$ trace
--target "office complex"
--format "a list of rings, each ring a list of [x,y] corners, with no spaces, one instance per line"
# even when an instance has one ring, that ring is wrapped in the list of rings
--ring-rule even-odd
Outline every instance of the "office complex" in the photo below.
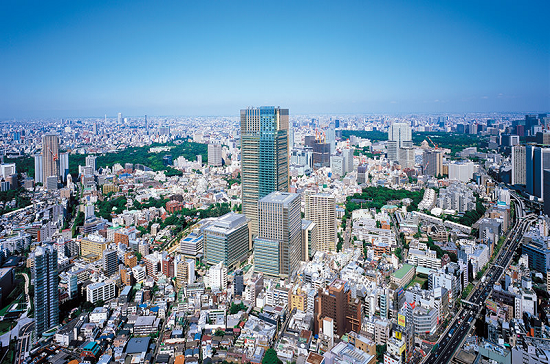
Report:
[[[330,158],[331,154],[330,150],[330,143],[325,143],[323,136],[318,136],[312,145],[313,149],[313,165],[314,169],[318,169],[324,167],[330,167]]]
[[[254,257],[256,270],[270,276],[288,277],[294,272],[298,265],[301,255],[301,204],[300,195],[294,193],[280,192],[274,192],[259,200],[258,205],[259,228],[258,235],[254,241]]]
[[[532,145],[526,145],[526,189],[528,194],[541,198],[544,196],[544,175],[543,171],[546,169],[550,169],[550,148]]]
[[[423,154],[423,174],[430,176],[438,176],[443,174],[442,159],[442,153],[437,150],[425,150]]]
[[[52,134],[47,134],[42,136],[42,165],[43,175],[42,180],[43,182],[47,181],[47,177],[54,176],[58,177],[60,175],[59,170],[59,136]]]
[[[313,222],[318,226],[316,250],[321,251],[336,251],[337,230],[336,225],[336,204],[335,197],[329,194],[314,194],[306,192],[304,196],[305,204],[305,219]]]
[[[228,213],[216,219],[208,226],[204,230],[204,245],[205,259],[208,264],[215,265],[222,261],[225,266],[230,268],[238,265],[248,257],[249,248],[249,219],[243,215],[234,213]]]
[[[34,305],[35,327],[35,338],[39,339],[44,332],[59,324],[59,311],[58,274],[57,251],[53,245],[44,245],[36,247],[31,257],[33,261],[32,272],[32,278],[34,281]]]
[[[240,113],[241,139],[242,203],[242,211],[251,221],[251,228],[253,236],[258,233],[258,200],[274,191],[288,191],[289,184],[288,145],[289,113],[288,109],[284,109],[272,107],[244,108]]]
[[[512,169],[511,184],[519,184],[526,185],[526,146],[517,145],[512,147]]]
[[[391,162],[396,161],[400,161],[399,156],[399,152],[401,148],[413,148],[411,127],[406,123],[393,123],[390,127],[388,133],[388,150],[387,154],[388,158]],[[404,153],[403,156],[407,157],[408,153]]]
[[[210,143],[209,145],[208,143],[208,164],[211,166],[222,166],[222,146],[219,144],[214,144]]]

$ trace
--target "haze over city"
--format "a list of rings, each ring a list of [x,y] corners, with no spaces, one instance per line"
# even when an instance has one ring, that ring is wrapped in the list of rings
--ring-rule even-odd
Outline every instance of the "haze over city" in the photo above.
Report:
[[[115,116],[121,111],[126,115],[234,115],[242,105],[285,105],[294,114],[319,113],[484,112],[542,112],[548,109],[550,97],[550,36],[546,25],[549,6],[548,1],[513,1],[491,2],[465,1],[446,3],[433,2],[297,1],[263,2],[254,1],[176,2],[90,2],[3,2],[0,13],[0,80],[0,118]]]

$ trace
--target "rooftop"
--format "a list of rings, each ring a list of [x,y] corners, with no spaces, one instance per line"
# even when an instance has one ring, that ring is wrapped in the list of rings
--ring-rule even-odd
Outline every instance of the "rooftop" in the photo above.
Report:
[[[403,267],[393,273],[393,277],[394,276],[399,279],[402,279],[411,269],[415,269],[414,268],[413,266],[408,264],[404,264]]]

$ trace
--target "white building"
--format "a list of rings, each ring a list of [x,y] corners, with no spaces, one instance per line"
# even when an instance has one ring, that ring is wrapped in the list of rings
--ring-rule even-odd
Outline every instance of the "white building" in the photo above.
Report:
[[[213,290],[225,290],[227,287],[227,267],[221,262],[209,268],[208,274],[208,278],[209,286]]]
[[[115,283],[111,280],[106,280],[108,281],[93,283],[86,287],[87,295],[87,301],[88,301],[94,304],[99,301],[107,301],[115,297]]]

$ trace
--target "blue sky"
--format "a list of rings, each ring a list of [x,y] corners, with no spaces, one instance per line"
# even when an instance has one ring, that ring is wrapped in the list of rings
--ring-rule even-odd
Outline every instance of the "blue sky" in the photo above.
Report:
[[[102,116],[121,112],[125,115],[236,115],[241,107],[277,104],[291,109],[291,113],[332,113],[469,112],[511,111],[526,112],[550,111],[550,32],[547,25],[550,6],[548,1],[371,1],[204,1],[93,1],[43,2],[3,1],[0,7],[0,118]]]

